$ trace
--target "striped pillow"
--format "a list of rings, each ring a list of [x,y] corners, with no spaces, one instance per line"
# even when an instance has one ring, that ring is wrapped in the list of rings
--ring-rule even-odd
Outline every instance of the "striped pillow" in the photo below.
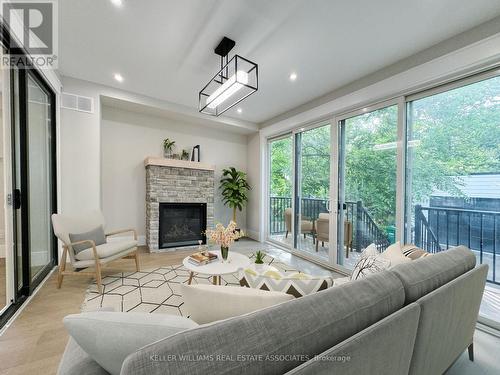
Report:
[[[403,246],[402,251],[405,256],[413,260],[414,260],[431,255],[431,254],[413,244],[408,244]]]
[[[246,287],[265,290],[282,292],[293,295],[297,298],[306,295],[311,294],[330,287],[333,285],[333,278],[329,276],[312,276],[301,272],[285,273],[275,270],[268,270],[261,273],[252,268],[246,268],[243,272],[240,278],[240,285]]]

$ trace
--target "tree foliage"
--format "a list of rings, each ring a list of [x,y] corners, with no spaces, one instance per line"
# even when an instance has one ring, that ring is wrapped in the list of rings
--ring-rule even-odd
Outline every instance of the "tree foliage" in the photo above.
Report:
[[[407,192],[411,208],[416,204],[425,202],[436,189],[458,197],[465,197],[460,177],[476,173],[500,173],[500,77],[490,79],[421,99],[408,103],[407,114],[407,167],[406,174],[408,179]],[[394,225],[396,209],[397,139],[397,106],[392,106],[345,120],[345,194],[347,202],[361,200],[379,226]],[[300,180],[302,197],[329,198],[330,157],[330,126],[323,126],[312,130],[305,131],[299,140]],[[292,137],[271,142],[270,151],[271,195],[291,197],[292,193],[292,167],[293,159]]]

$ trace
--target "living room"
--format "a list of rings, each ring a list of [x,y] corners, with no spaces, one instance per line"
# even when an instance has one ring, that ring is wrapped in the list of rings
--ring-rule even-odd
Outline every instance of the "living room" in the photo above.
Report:
[[[2,1],[2,182],[4,201],[0,263],[0,374],[119,374],[274,373],[494,374],[500,372],[500,362],[495,353],[500,347],[500,249],[500,3],[496,0],[415,2],[405,1],[247,0],[137,1],[131,0]]]

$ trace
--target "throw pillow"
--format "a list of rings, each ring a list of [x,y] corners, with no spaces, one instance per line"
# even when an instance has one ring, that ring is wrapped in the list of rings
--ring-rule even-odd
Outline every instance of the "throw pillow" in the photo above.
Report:
[[[411,260],[403,254],[400,244],[400,242],[396,242],[396,243],[389,246],[386,249],[381,255],[383,258],[387,259],[390,263],[390,267],[396,266],[396,265],[404,263],[410,262]]]
[[[330,276],[314,276],[299,272],[289,273],[282,273],[276,270],[267,270],[261,273],[251,268],[244,270],[240,278],[240,285],[246,287],[271,291],[277,291],[286,293],[292,295],[297,298],[317,292],[328,288],[333,285],[333,278]]]
[[[390,266],[390,261],[380,255],[377,250],[375,244],[371,244],[365,248],[360,257],[354,268],[350,278],[351,281],[360,279],[365,277],[371,274],[379,272],[386,269]]]
[[[404,255],[412,260],[415,260],[419,258],[424,257],[431,255],[431,254],[413,244],[408,244],[403,246],[402,251]]]
[[[281,292],[268,291],[257,289],[228,286],[206,285],[187,285],[181,284],[181,292],[184,299],[184,306],[190,318],[199,324],[203,324],[241,315],[294,299],[292,295]]]
[[[69,333],[79,346],[102,367],[111,374],[116,375],[120,374],[122,364],[127,356],[142,347],[169,336],[199,326],[195,322],[185,317],[163,314],[108,312],[94,312],[69,315],[63,319],[64,324]]]
[[[104,231],[103,226],[98,227],[85,233],[74,234],[70,233],[69,236],[71,243],[77,242],[85,240],[90,240],[94,241],[96,246],[101,245],[106,243],[106,239]],[[75,254],[76,254],[92,246],[88,243],[84,243],[82,244],[74,245],[72,246]]]

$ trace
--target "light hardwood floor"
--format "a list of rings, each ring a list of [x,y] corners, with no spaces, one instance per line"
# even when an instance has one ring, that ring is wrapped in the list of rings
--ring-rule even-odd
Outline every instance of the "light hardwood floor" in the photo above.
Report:
[[[69,314],[80,312],[80,307],[84,299],[85,292],[92,278],[83,276],[66,276],[61,289],[56,289],[57,273],[54,272],[9,328],[0,337],[0,375],[29,374],[55,374],[61,357],[68,339],[67,334],[62,323],[63,317]],[[141,268],[145,269],[157,266],[180,264],[183,258],[192,252],[192,250],[150,254],[141,248]],[[112,263],[107,267],[103,269],[103,276],[123,271],[135,271],[135,264],[133,260],[122,259]]]
[[[47,375],[56,373],[58,365],[67,342],[68,336],[62,323],[63,317],[69,314],[80,312],[80,307],[84,299],[85,292],[92,278],[83,276],[65,277],[62,289],[56,289],[57,273],[53,273],[47,281],[8,329],[0,337],[0,375],[29,374],[40,374]],[[466,374],[486,374],[491,375],[500,373],[500,358],[494,355],[496,348],[500,346],[500,339],[480,331],[476,331],[475,336],[476,362],[470,362],[465,351],[447,374],[459,375]],[[341,276],[283,251],[270,246],[252,241],[241,241],[235,246],[239,252],[248,253],[258,250],[263,250],[270,255],[305,272],[312,274],[330,274],[334,277]],[[191,250],[149,254],[145,249],[141,249],[141,268],[146,269],[159,266],[180,264],[183,258],[194,251]],[[135,264],[133,260],[122,259],[112,263],[107,267],[103,269],[103,276],[123,271],[135,271]]]

